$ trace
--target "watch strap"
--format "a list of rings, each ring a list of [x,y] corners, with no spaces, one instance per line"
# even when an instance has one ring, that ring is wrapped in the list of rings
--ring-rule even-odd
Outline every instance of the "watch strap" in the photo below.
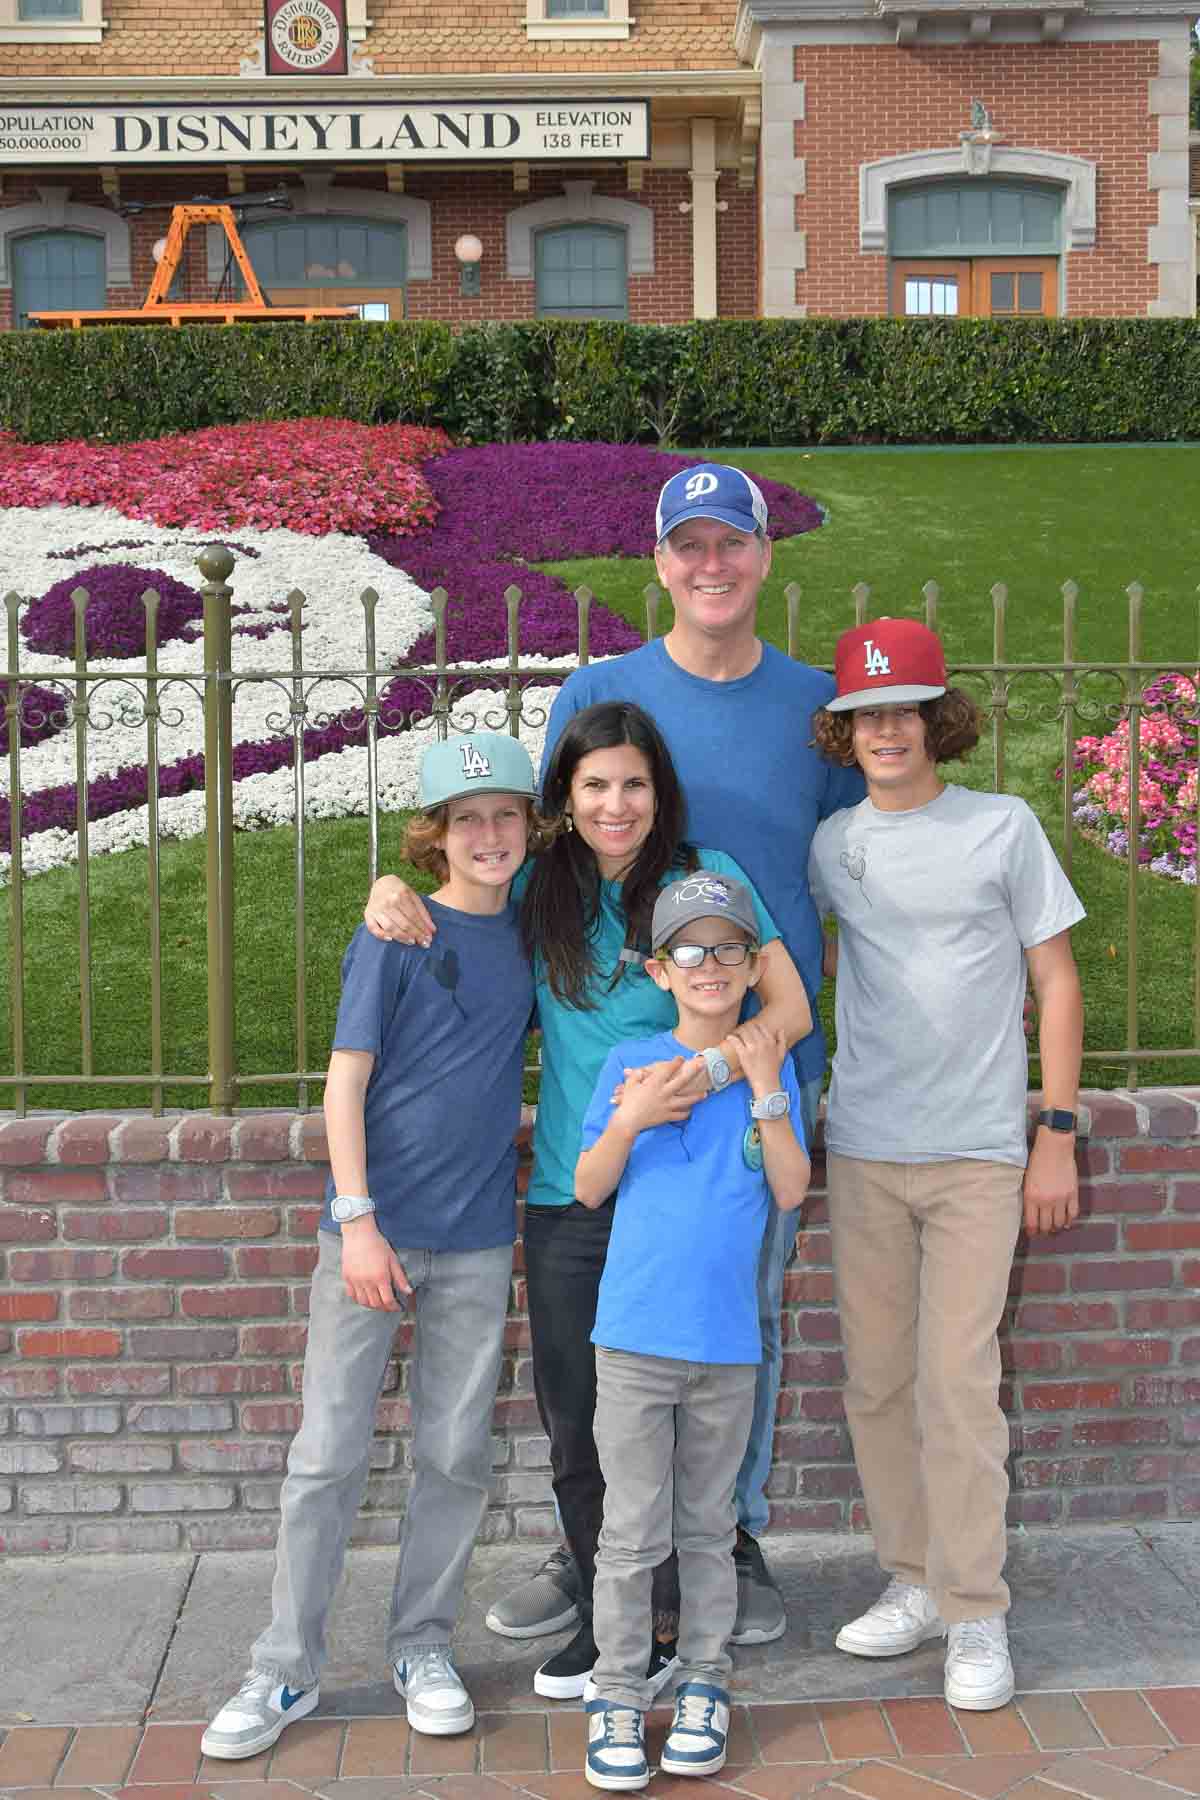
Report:
[[[1040,1111],[1037,1116],[1037,1124],[1059,1133],[1069,1134],[1077,1131],[1078,1116],[1075,1112],[1062,1109],[1048,1108]]]
[[[785,1090],[779,1089],[751,1101],[750,1114],[753,1119],[767,1119],[787,1117],[790,1113],[791,1107],[790,1097]],[[783,1102],[782,1106],[778,1105],[779,1100]]]

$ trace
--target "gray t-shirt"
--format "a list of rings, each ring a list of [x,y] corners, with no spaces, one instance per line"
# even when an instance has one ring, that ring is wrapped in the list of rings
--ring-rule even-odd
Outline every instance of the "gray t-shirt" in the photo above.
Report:
[[[840,948],[836,988],[837,1041],[825,1134],[832,1152],[864,1160],[923,1162],[962,1157],[1025,1165],[1027,1060],[1022,1011],[1026,987],[1025,953],[1086,916],[1037,819],[1022,799],[950,786],[925,806],[896,814],[878,810],[869,799],[822,822],[814,837],[808,879],[819,913],[837,918]]]

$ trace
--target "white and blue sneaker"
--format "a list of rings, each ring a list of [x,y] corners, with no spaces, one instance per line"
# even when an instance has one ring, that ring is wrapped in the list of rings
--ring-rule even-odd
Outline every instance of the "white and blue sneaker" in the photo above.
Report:
[[[469,1731],[475,1720],[474,1706],[446,1647],[434,1647],[397,1660],[393,1665],[393,1682],[397,1692],[406,1700],[408,1721],[412,1730],[429,1735],[454,1735]]]
[[[597,1697],[587,1703],[588,1725],[588,1742],[585,1772],[588,1783],[598,1788],[614,1790],[632,1790],[647,1787],[649,1780],[649,1768],[645,1751],[643,1713]]]
[[[674,1718],[660,1759],[660,1770],[679,1775],[710,1775],[725,1765],[730,1709],[728,1692],[722,1688],[702,1682],[684,1682],[676,1689]]]
[[[278,1683],[274,1676],[250,1670],[236,1694],[220,1709],[201,1739],[201,1751],[206,1757],[234,1760],[252,1756],[274,1744],[287,1726],[311,1713],[319,1703],[319,1687],[292,1689],[286,1682]]]

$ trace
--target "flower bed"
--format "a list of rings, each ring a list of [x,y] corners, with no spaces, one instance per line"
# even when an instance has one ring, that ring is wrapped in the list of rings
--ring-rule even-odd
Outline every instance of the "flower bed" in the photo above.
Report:
[[[75,589],[88,589],[85,625],[89,670],[106,678],[89,686],[87,802],[93,852],[146,841],[148,829],[144,688],[128,677],[145,659],[144,590],[159,591],[159,832],[170,837],[204,831],[201,604],[195,558],[215,520],[234,529],[234,637],[235,823],[245,827],[291,822],[294,810],[289,591],[303,591],[303,668],[361,671],[366,663],[362,589],[376,589],[376,666],[429,667],[435,655],[428,591],[447,588],[447,655],[459,669],[479,669],[479,684],[455,686],[455,724],[505,728],[508,716],[487,671],[508,663],[506,586],[521,587],[520,646],[524,666],[575,664],[578,610],[565,584],[529,564],[574,555],[643,555],[651,549],[654,499],[664,479],[696,460],[611,445],[509,445],[449,451],[442,433],[323,420],[195,433],[153,445],[20,447],[0,436],[0,499],[8,502],[0,548],[0,588],[35,589],[21,619],[22,667],[42,688],[23,688],[21,829],[28,872],[73,860],[78,799],[74,732],[65,730],[74,698]],[[361,676],[310,685],[302,744],[309,816],[347,816],[367,809],[366,739]],[[430,686],[401,673],[380,687],[379,796],[387,809],[413,805],[427,732],[409,728],[431,709]],[[810,529],[822,519],[816,504],[780,484],[764,482],[775,536]],[[615,655],[642,641],[630,623],[598,604],[591,611],[591,654]],[[526,689],[522,736],[537,757],[553,689]],[[11,833],[7,766],[0,768],[0,841]],[[334,516],[356,522],[353,536],[324,522]],[[372,483],[374,520],[362,524]],[[109,504],[62,504],[87,495]],[[262,525],[278,513],[290,524]]]
[[[1138,801],[1140,820],[1137,860],[1151,872],[1194,885],[1197,877],[1197,681],[1176,673],[1160,677],[1147,688],[1139,728],[1140,759]],[[1083,737],[1076,741],[1074,773],[1073,816],[1081,830],[1115,857],[1128,856],[1131,819],[1129,772],[1130,723],[1124,718],[1108,735]]]

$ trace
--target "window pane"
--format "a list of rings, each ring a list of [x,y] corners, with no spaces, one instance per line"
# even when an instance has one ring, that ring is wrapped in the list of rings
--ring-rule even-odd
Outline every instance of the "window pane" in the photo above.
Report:
[[[546,0],[546,17],[583,17],[592,16],[605,17],[607,13],[607,0]]]
[[[370,302],[359,303],[356,308],[359,319],[368,322],[388,321],[390,317],[390,308],[387,302],[374,301]]]
[[[991,310],[992,314],[1011,313],[1015,310],[1015,278],[1013,274],[992,273],[990,278],[991,294]]]
[[[32,22],[37,21],[76,20],[81,19],[81,0],[19,0],[18,11],[18,20]]]
[[[1019,273],[1018,280],[1018,310],[1023,313],[1041,313],[1043,309],[1043,275],[1039,272]]]
[[[927,278],[908,276],[905,280],[905,314],[912,316],[956,316],[958,311],[958,299],[957,276],[942,276]]]

